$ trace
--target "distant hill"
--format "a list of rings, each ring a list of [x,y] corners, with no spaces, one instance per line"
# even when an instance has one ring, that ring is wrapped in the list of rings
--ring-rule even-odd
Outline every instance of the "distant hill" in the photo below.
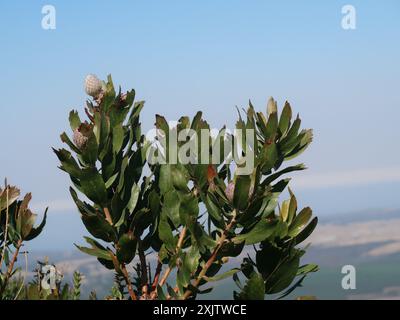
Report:
[[[321,299],[400,299],[400,210],[369,210],[366,211],[325,217],[321,217],[319,225],[311,238],[311,246],[308,250],[303,262],[310,262],[320,264],[320,271],[307,277],[304,282],[304,287],[297,290],[287,298],[292,299],[300,295],[314,295]],[[50,262],[54,262],[63,273],[66,281],[71,281],[71,276],[74,270],[78,270],[84,274],[85,279],[82,291],[82,297],[87,298],[91,290],[95,290],[99,298],[106,296],[113,283],[113,274],[98,263],[96,259],[83,254],[77,251],[71,252],[32,252],[29,257],[29,263],[28,270],[33,270],[38,259],[42,260],[48,254]],[[230,278],[215,284],[213,291],[203,298],[216,299],[231,299],[233,290],[237,289]],[[355,266],[357,273],[357,289],[348,291],[341,289],[341,282],[343,275],[341,271],[342,267],[349,264]]]

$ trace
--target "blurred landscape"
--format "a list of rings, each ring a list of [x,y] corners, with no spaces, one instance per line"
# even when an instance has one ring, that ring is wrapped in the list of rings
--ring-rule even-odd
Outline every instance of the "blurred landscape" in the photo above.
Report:
[[[348,214],[342,214],[331,216],[324,216],[320,219],[320,223],[311,239],[311,245],[302,262],[317,263],[321,270],[307,277],[303,283],[303,287],[296,290],[287,298],[292,299],[302,295],[312,295],[320,299],[400,299],[400,210],[390,210],[374,211],[370,210]],[[96,291],[98,298],[103,298],[108,294],[113,282],[113,274],[98,263],[96,259],[85,255],[76,250],[71,251],[38,252],[33,252],[29,256],[28,270],[33,270],[38,259],[44,260],[45,256],[49,256],[49,262],[53,262],[64,275],[64,281],[71,281],[72,272],[79,270],[84,275],[83,298],[87,298],[92,290]],[[216,283],[212,292],[198,298],[209,299],[232,299],[232,292],[237,289],[230,278]],[[356,268],[356,290],[342,290],[341,281],[344,276],[341,272],[342,266],[351,264]],[[155,257],[149,256],[149,262],[155,261]],[[33,276],[30,272],[28,277]]]

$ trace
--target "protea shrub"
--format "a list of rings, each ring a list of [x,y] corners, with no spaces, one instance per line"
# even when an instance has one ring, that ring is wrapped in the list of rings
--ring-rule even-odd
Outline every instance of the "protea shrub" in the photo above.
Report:
[[[16,262],[22,253],[21,250],[25,243],[34,239],[41,233],[46,222],[47,210],[45,211],[43,220],[36,228],[35,225],[37,215],[33,213],[29,207],[30,202],[32,197],[30,193],[26,194],[23,199],[20,199],[20,191],[16,186],[11,186],[6,182],[4,188],[0,188],[0,300],[12,300],[17,299],[19,290],[22,289],[23,281],[20,279],[13,279],[13,276],[16,276],[19,270],[16,266]],[[11,290],[13,286],[15,290]]]
[[[270,295],[283,297],[300,285],[307,274],[318,270],[316,265],[299,263],[306,250],[302,246],[314,229],[317,222],[309,207],[299,210],[295,196],[288,186],[290,179],[284,176],[291,172],[304,170],[305,166],[301,164],[282,167],[286,160],[295,158],[307,148],[312,140],[312,130],[300,130],[301,122],[299,116],[292,120],[292,107],[286,102],[279,116],[276,101],[270,98],[266,112],[256,112],[251,103],[236,123],[236,131],[244,131],[240,140],[230,140],[241,145],[242,156],[251,156],[253,166],[250,171],[243,173],[241,164],[236,162],[223,149],[218,160],[208,163],[200,160],[187,162],[179,158],[172,162],[166,154],[163,162],[149,161],[149,150],[155,146],[141,131],[140,114],[144,105],[143,101],[135,102],[135,91],[116,92],[110,75],[106,83],[91,75],[86,79],[86,91],[91,98],[87,102],[85,110],[87,119],[82,121],[77,111],[72,110],[69,116],[72,139],[65,132],[60,137],[69,149],[55,149],[62,170],[69,174],[71,182],[70,192],[90,237],[84,238],[89,246],[76,246],[82,251],[95,257],[106,268],[114,271],[116,284],[113,288],[114,295],[134,300],[157,299],[193,299],[212,290],[213,282],[230,277],[238,286],[238,291],[233,293],[234,299],[263,299]],[[174,141],[173,136],[189,132],[188,140],[196,135],[199,149],[205,141],[200,139],[201,132],[210,128],[199,111],[192,119],[183,115],[172,129],[165,117],[156,114],[155,130],[162,133],[156,150],[161,154],[177,142],[176,148],[183,148],[187,141]],[[217,138],[206,138],[211,147],[229,138],[223,128]],[[287,189],[290,197],[279,204],[280,194]],[[245,131],[252,134],[250,140]]]

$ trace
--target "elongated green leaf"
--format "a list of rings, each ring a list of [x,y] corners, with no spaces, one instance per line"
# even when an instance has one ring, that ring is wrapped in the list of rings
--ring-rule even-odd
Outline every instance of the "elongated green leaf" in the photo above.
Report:
[[[278,112],[277,103],[274,99],[273,97],[270,97],[267,103],[267,115],[269,116],[274,113],[276,113]]]
[[[44,216],[42,221],[37,228],[32,228],[29,234],[25,238],[26,241],[28,241],[32,240],[38,236],[42,231],[46,223],[47,218],[47,214],[48,208],[46,208],[44,214]]]
[[[296,276],[299,265],[300,259],[299,254],[295,254],[292,256],[290,256],[279,263],[279,265],[274,271],[271,275],[269,275],[267,279],[265,284],[266,288],[266,294],[275,294],[280,292],[287,288],[293,281]]]
[[[282,221],[286,222],[288,218],[289,214],[290,199],[288,200],[283,201],[280,211],[280,216],[282,220]]]
[[[239,243],[243,241],[245,241],[246,245],[258,243],[262,241],[263,241],[269,237],[274,233],[277,223],[277,221],[267,221],[264,219],[260,221],[247,233],[241,234],[235,237],[231,240],[235,243]]]
[[[124,135],[124,130],[122,126],[122,124],[115,126],[112,131],[113,139],[113,152],[116,153],[120,152],[123,143]]]
[[[298,171],[306,169],[305,165],[303,164],[298,164],[300,165],[291,166],[276,172],[270,175],[265,178],[261,185],[263,186],[267,186],[268,185],[278,178],[284,174],[295,171]]]
[[[254,272],[251,276],[247,281],[244,287],[240,293],[238,297],[239,300],[264,300],[265,290],[264,280],[263,279],[260,274]]]
[[[162,195],[173,189],[172,177],[171,166],[167,164],[165,165],[161,165],[160,168],[160,173],[159,184],[160,190]]]
[[[87,168],[82,170],[80,182],[81,188],[87,197],[94,202],[103,205],[107,204],[108,201],[106,187],[101,175],[96,170],[91,168]]]
[[[278,125],[278,117],[277,112],[272,112],[274,113],[269,114],[265,134],[265,140],[269,142],[270,142],[274,141],[277,133]]]
[[[113,184],[116,181],[116,177],[117,179],[119,173],[118,172],[116,173],[108,179],[106,183],[105,184],[106,188],[109,189]]]
[[[164,194],[164,203],[163,210],[165,210],[165,214],[170,218],[176,228],[180,225],[180,218],[179,213],[180,203],[180,199],[177,192],[174,190],[172,190]]]
[[[159,227],[158,229],[159,235],[160,240],[164,243],[167,249],[172,252],[175,250],[176,244],[177,243],[176,239],[173,235],[172,231],[167,219],[168,219],[166,215],[162,214],[160,218]]]
[[[73,110],[72,110],[69,115],[69,120],[72,131],[73,131],[78,128],[81,124],[81,120],[80,119],[77,111]]]
[[[283,109],[281,115],[279,122],[279,130],[282,135],[286,133],[290,125],[291,118],[292,116],[292,112],[290,104],[286,101]]]
[[[158,284],[157,287],[157,296],[158,300],[167,300],[167,297],[166,297],[164,292],[163,291],[162,286],[161,288]]]
[[[314,217],[310,223],[302,230],[300,232],[295,238],[296,244],[299,244],[308,238],[308,237],[314,230],[318,223],[318,218],[316,217]]]
[[[242,270],[238,269],[239,268],[234,268],[222,274],[212,277],[204,277],[204,279],[208,282],[212,282],[219,281],[232,276]]]
[[[289,236],[292,237],[296,237],[305,226],[311,218],[312,214],[312,212],[311,208],[307,207],[303,209],[302,209],[299,214],[295,217],[292,223],[289,228]]]
[[[261,166],[263,174],[269,173],[270,170],[275,167],[276,164],[279,159],[279,156],[277,147],[274,141],[271,142],[266,144],[265,144],[263,148],[261,156],[259,161],[260,161]]]
[[[132,188],[131,191],[130,197],[127,206],[128,212],[131,214],[134,210],[137,204],[139,196],[140,191],[140,187],[135,183]]]
[[[311,272],[315,272],[319,270],[319,269],[318,265],[314,264],[307,264],[300,267],[299,268],[297,272],[297,275],[301,275],[306,274]]]
[[[111,261],[112,259],[108,250],[106,249],[95,240],[88,237],[84,237],[87,243],[91,245],[91,248],[83,247],[79,246],[75,244],[76,247],[81,251],[87,254],[106,260]]]
[[[289,191],[291,195],[290,202],[288,210],[288,214],[287,223],[290,225],[292,222],[295,216],[297,209],[297,200],[293,193],[292,193],[290,189],[289,190]]]
[[[251,181],[251,180],[250,176],[247,176],[241,175],[236,177],[234,193],[233,199],[233,203],[234,207],[240,210],[244,210],[248,205],[249,192]]]
[[[121,236],[118,242],[118,246],[117,255],[118,260],[123,263],[130,263],[133,259],[135,255],[136,252],[137,242],[136,238],[134,237],[132,233],[126,233]]]

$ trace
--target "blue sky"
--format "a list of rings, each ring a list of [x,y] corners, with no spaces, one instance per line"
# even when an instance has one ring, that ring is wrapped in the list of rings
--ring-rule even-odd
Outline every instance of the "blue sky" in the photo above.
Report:
[[[249,98],[258,109],[264,110],[268,96],[274,96],[281,105],[287,99],[301,116],[306,127],[313,127],[316,138],[311,148],[300,158],[311,169],[294,177],[300,180],[294,186],[302,204],[312,206],[316,214],[322,215],[378,208],[400,208],[400,150],[399,146],[400,88],[400,3],[396,1],[236,1],[19,1],[0,2],[0,85],[1,89],[0,110],[1,142],[0,177],[7,176],[10,182],[32,193],[37,208],[50,204],[49,226],[37,245],[54,248],[72,248],[72,241],[79,242],[83,231],[78,215],[69,198],[67,176],[57,169],[57,162],[50,146],[60,146],[59,134],[68,128],[67,114],[72,108],[82,110],[86,98],[82,87],[85,74],[94,73],[103,78],[111,72],[115,82],[125,89],[135,88],[139,99],[147,100],[142,118],[145,128],[150,128],[154,122],[154,113],[160,113],[174,121],[183,114],[192,115],[201,108],[212,126],[219,127],[225,123],[232,127],[236,118],[235,106],[246,106]],[[56,30],[42,30],[41,25],[41,9],[46,3],[56,7]],[[341,29],[342,7],[346,3],[356,7],[357,30]]]

